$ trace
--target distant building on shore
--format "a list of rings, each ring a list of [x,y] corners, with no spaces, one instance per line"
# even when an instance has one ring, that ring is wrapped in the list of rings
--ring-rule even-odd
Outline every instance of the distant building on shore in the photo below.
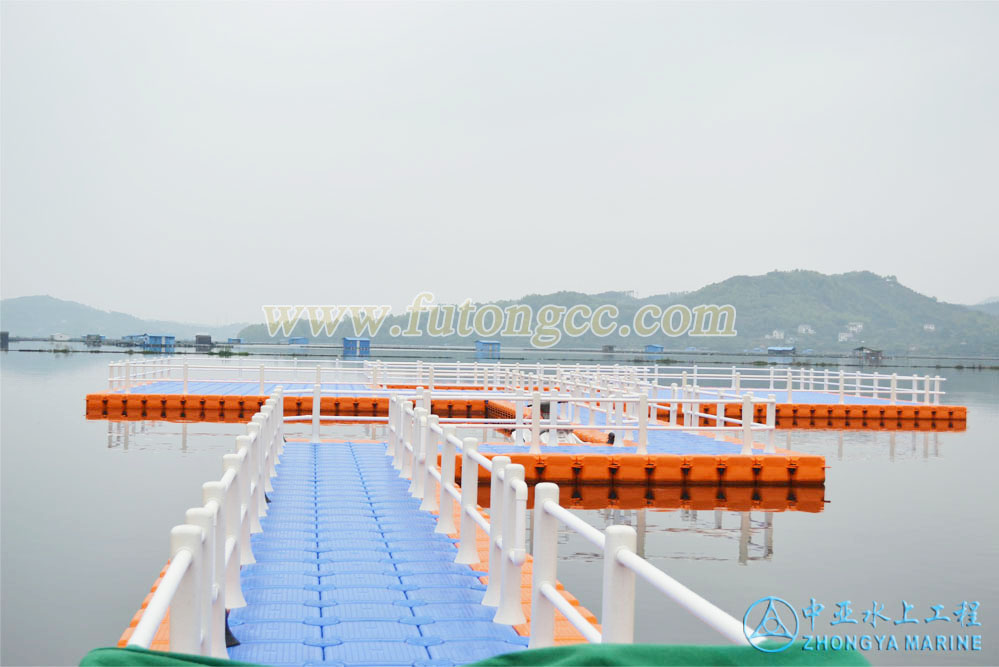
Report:
[[[139,347],[144,351],[170,353],[174,353],[176,343],[175,336],[163,334],[151,334],[145,333],[141,334],[127,335],[123,337],[123,342],[127,345]]]
[[[343,358],[350,358],[370,357],[370,338],[348,337],[344,337],[342,340]]]
[[[883,351],[861,346],[853,349],[851,356],[865,365],[878,365],[882,362],[883,356]]]
[[[792,363],[795,352],[795,346],[771,346],[767,348],[767,354],[770,361],[781,364],[787,364]]]
[[[195,337],[195,347],[197,352],[209,352],[213,349],[213,344],[211,335],[201,334],[197,334]]]

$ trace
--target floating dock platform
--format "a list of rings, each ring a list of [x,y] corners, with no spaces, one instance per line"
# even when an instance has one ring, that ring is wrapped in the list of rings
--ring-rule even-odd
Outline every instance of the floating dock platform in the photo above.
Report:
[[[493,622],[496,609],[481,604],[488,580],[488,541],[479,539],[480,564],[455,564],[457,535],[435,534],[435,514],[420,510],[420,501],[409,494],[409,481],[401,478],[385,454],[385,443],[289,442],[281,455],[266,517],[260,520],[262,531],[251,538],[255,563],[241,567],[240,580],[246,606],[232,610],[227,622],[239,645],[228,648],[230,659],[269,665],[298,665],[323,662],[346,665],[421,665],[439,667],[469,663],[527,647],[531,623],[508,625]],[[126,646],[164,574],[165,568],[117,645]],[[555,643],[577,643],[585,640],[569,623],[556,623]],[[521,602],[525,616],[530,617],[530,565],[526,565],[523,580]],[[168,651],[170,629],[168,620],[162,624],[150,648]],[[594,624],[597,619],[571,594],[560,588],[561,595]]]
[[[132,388],[127,392],[120,390],[88,394],[86,398],[86,415],[88,419],[101,419],[241,422],[256,412],[267,398],[255,383],[235,382],[190,382],[189,393],[183,393],[179,382],[149,382]],[[775,426],[781,429],[951,430],[966,429],[967,410],[965,406],[912,404],[892,404],[884,399],[852,397],[840,404],[835,395],[808,391],[794,391],[789,402],[786,392],[777,392]],[[339,383],[323,383],[323,392],[337,392],[337,396],[323,396],[321,410],[323,416],[387,416],[389,396],[393,390],[416,390],[416,385],[380,390]],[[477,417],[490,415],[486,406],[488,399],[479,400],[435,398],[433,413],[449,417]],[[304,416],[312,413],[312,396],[302,394],[285,396],[286,414]],[[699,410],[707,415],[700,418],[700,425],[709,426],[718,408],[708,399],[701,399]],[[726,417],[733,418],[740,416],[740,406],[728,404],[723,412]],[[284,389],[310,391],[313,385],[298,383]],[[757,407],[755,416],[761,420],[765,415],[765,408]],[[486,391],[485,387],[467,387],[459,391]],[[269,383],[265,390],[272,391],[281,385]],[[436,393],[460,390],[436,389]],[[678,417],[683,418],[683,408],[678,408]]]
[[[639,432],[631,445],[539,445],[538,434],[543,408],[538,396],[513,398],[518,423],[528,411],[531,444],[507,443],[485,444],[455,435],[464,418],[448,423],[430,412],[431,396],[423,391],[412,401],[393,387],[384,441],[322,440],[318,399],[311,416],[312,437],[302,441],[284,437],[285,425],[302,419],[284,414],[285,398],[279,388],[247,422],[247,435],[237,437],[235,453],[223,455],[223,478],[203,485],[203,505],[187,510],[185,523],[171,530],[170,560],[119,641],[119,645],[192,653],[272,665],[317,664],[448,667],[529,648],[581,642],[624,643],[633,642],[636,580],[668,595],[735,645],[749,642],[743,624],[644,560],[644,540],[632,526],[612,525],[601,531],[566,509],[592,506],[635,509],[641,527],[647,508],[724,509],[742,512],[738,557],[747,558],[751,511],[763,510],[766,554],[772,553],[773,511],[822,511],[824,463],[751,442],[754,429],[773,435],[773,429],[748,421],[740,424],[742,441],[725,441],[721,421],[715,439],[647,419],[645,399],[617,395],[584,404],[556,403],[564,395],[547,393],[551,433],[585,424],[593,431]],[[557,581],[558,536],[563,527],[580,535],[602,554],[602,623]],[[481,417],[473,423],[509,425],[510,419]],[[604,485],[580,484],[599,477]]]
[[[784,429],[964,430],[968,413],[965,406],[942,404],[944,378],[863,372],[835,372],[813,369],[738,368],[580,365],[568,366],[543,364],[383,362],[294,362],[266,360],[261,363],[193,362],[164,359],[111,363],[107,391],[87,395],[88,419],[156,419],[235,422],[254,412],[279,385],[285,389],[285,409],[289,415],[310,415],[312,408],[312,388],[321,384],[323,416],[387,416],[389,398],[394,392],[430,388],[434,391],[434,413],[449,417],[485,416],[488,411],[481,400],[443,398],[450,394],[496,391],[567,391],[590,396],[615,393],[646,394],[653,403],[678,402],[677,415],[682,421],[686,409],[694,408],[698,425],[711,425],[720,407],[726,418],[740,418],[742,406],[735,400],[747,394],[774,402],[774,427]],[[754,404],[757,421],[764,419],[765,404]]]

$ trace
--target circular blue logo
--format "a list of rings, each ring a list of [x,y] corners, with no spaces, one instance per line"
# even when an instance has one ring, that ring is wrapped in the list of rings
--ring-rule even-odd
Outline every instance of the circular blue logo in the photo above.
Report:
[[[750,643],[758,650],[770,653],[780,652],[788,648],[794,641],[798,633],[798,618],[796,610],[786,600],[773,596],[767,596],[759,599],[748,608],[743,619],[743,631]],[[766,647],[759,645],[764,640],[769,640],[780,644]],[[788,624],[793,620],[793,632]]]

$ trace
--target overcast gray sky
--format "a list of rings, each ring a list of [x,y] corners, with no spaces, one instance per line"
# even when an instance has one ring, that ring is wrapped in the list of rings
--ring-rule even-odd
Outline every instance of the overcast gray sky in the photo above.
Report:
[[[946,301],[973,302],[999,294],[999,4],[661,3],[60,3],[4,1],[2,19],[2,296],[46,294],[143,316],[215,323],[259,318],[264,303],[404,303],[419,290],[433,290],[441,300],[508,298],[532,292],[623,289],[645,294],[691,289],[735,275],[798,267],[828,272],[870,269]]]

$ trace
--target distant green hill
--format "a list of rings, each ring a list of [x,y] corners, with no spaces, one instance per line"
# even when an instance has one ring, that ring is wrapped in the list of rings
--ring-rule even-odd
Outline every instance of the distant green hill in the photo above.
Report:
[[[943,303],[900,285],[893,276],[883,277],[866,271],[829,275],[801,270],[786,272],[773,272],[760,276],[736,276],[691,292],[638,298],[624,291],[593,295],[571,292],[526,296],[515,301],[496,302],[501,308],[513,303],[529,304],[537,310],[541,305],[614,304],[621,310],[617,322],[629,321],[643,304],[673,305],[730,304],[737,308],[736,336],[730,338],[683,336],[671,339],[662,334],[647,338],[637,336],[601,338],[591,334],[575,338],[564,337],[558,347],[598,347],[606,343],[622,347],[641,347],[652,342],[677,351],[693,346],[701,350],[738,351],[771,345],[795,345],[799,351],[842,353],[861,345],[897,353],[991,355],[999,354],[999,319],[961,305]],[[473,338],[393,338],[387,334],[393,324],[405,325],[406,315],[390,317],[372,342],[386,344],[470,345]],[[265,325],[254,325],[244,328],[239,335],[250,341],[275,340],[268,337]],[[527,342],[523,338],[494,336],[507,345],[522,346]],[[307,322],[300,322],[291,335],[311,337]],[[343,323],[332,342],[354,333]],[[784,339],[772,337],[776,330]],[[847,329],[852,322],[857,332]],[[316,340],[329,341],[324,335]],[[841,341],[840,334],[849,334]]]
[[[999,297],[994,297],[978,304],[967,306],[969,308],[995,316],[999,317]]]
[[[232,336],[245,325],[241,323],[218,327],[165,321],[145,320],[124,313],[104,311],[75,302],[41,295],[0,300],[0,328],[10,332],[11,336],[32,337],[46,337],[56,333],[63,333],[75,337],[96,333],[115,338],[130,334],[153,333],[173,335],[183,339],[190,339],[196,334],[210,334],[217,339]]]

